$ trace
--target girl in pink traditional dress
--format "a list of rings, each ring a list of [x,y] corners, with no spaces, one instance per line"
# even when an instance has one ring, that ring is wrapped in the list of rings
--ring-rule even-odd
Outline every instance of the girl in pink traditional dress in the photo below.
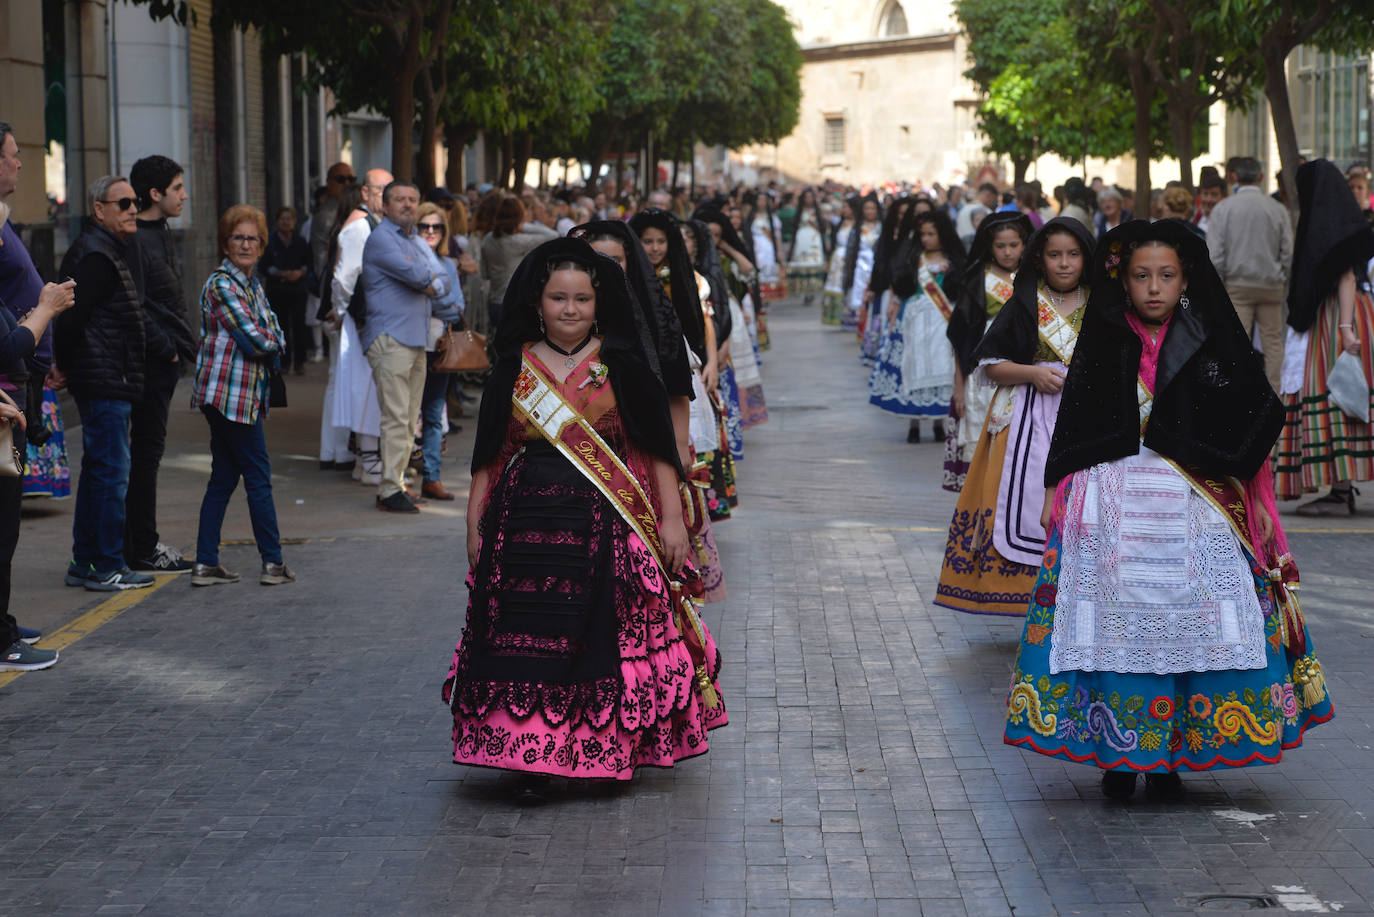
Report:
[[[677,580],[690,581],[689,546],[678,495],[681,470],[664,387],[648,362],[624,272],[581,240],[556,238],[527,255],[509,285],[495,342],[498,356],[480,410],[468,519],[469,595],[467,621],[443,690],[454,716],[455,762],[550,776],[628,780],[640,765],[666,766],[707,751],[707,731],[728,722],[715,680],[721,664],[714,643],[691,602],[683,600]],[[556,433],[545,432],[551,404],[568,411]],[[541,781],[537,776],[519,787],[525,801],[538,802]],[[546,393],[536,406],[526,402],[534,389]]]

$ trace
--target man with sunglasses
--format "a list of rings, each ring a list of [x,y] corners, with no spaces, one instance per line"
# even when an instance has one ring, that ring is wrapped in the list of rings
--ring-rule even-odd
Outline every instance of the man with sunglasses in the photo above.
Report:
[[[68,584],[102,592],[148,587],[154,582],[151,576],[129,570],[124,555],[126,500],[130,469],[130,426],[133,403],[143,399],[145,384],[146,332],[138,291],[127,264],[128,242],[137,230],[137,199],[131,183],[123,176],[104,176],[90,185],[90,216],[83,218],[83,230],[62,258],[61,273],[77,281],[75,305],[57,319],[55,334],[56,369],[63,375],[81,416],[83,453],[73,517],[73,553],[66,580]]]
[[[325,274],[325,262],[328,256],[330,232],[336,217],[340,198],[345,188],[356,183],[356,176],[351,166],[341,161],[328,168],[323,199],[313,214],[310,226],[309,243],[315,277],[327,282]]]

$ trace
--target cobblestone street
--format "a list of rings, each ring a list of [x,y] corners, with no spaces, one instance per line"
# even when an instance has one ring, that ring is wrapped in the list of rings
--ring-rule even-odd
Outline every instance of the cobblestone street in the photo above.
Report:
[[[1002,744],[1003,703],[1021,622],[963,615],[930,605],[955,496],[939,489],[944,443],[906,444],[906,421],[870,407],[853,336],[820,326],[818,309],[788,301],[769,313],[773,343],[762,368],[771,421],[747,432],[736,517],[716,527],[730,598],[705,612],[726,661],[721,681],[731,725],[711,734],[711,752],[669,770],[645,770],[624,788],[562,789],[542,808],[514,807],[507,775],[454,766],[440,686],[464,617],[463,489],[474,421],[449,438],[446,481],[461,499],[406,519],[373,512],[371,491],[313,469],[321,365],[293,390],[292,408],[274,413],[268,434],[288,559],[300,580],[289,588],[259,588],[252,540],[226,548],[224,560],[245,582],[201,591],[175,577],[72,644],[57,667],[0,684],[0,872],[5,878],[0,914],[619,915],[1162,915],[1263,907],[1278,911],[1374,913],[1374,777],[1368,676],[1374,629],[1369,597],[1374,514],[1316,521],[1284,516],[1303,575],[1303,601],[1338,714],[1277,765],[1185,775],[1181,800],[1105,801],[1096,769],[1039,757]],[[16,562],[16,615],[50,630],[96,607],[98,597],[62,588],[71,503],[27,513]],[[187,411],[184,382],[175,403],[165,482],[166,540],[189,548],[208,455],[203,420]],[[224,537],[249,539],[242,497],[236,496]]]

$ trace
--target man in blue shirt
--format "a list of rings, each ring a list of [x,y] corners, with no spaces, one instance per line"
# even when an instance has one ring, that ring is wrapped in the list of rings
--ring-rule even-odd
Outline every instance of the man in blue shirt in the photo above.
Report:
[[[366,299],[366,320],[360,331],[362,347],[372,369],[380,412],[380,441],[381,479],[376,500],[378,510],[414,514],[419,511],[404,489],[404,474],[413,450],[415,428],[420,412],[426,373],[426,350],[431,298],[446,295],[449,278],[428,245],[414,233],[420,199],[419,189],[410,182],[394,181],[383,190],[383,220],[368,238],[363,251],[361,279]]]

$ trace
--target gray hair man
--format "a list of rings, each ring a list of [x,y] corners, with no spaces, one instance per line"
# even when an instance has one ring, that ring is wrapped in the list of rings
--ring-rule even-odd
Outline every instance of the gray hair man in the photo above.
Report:
[[[124,554],[127,491],[130,471],[130,423],[133,403],[143,398],[146,354],[145,323],[137,289],[127,264],[128,242],[136,231],[137,197],[130,182],[122,176],[104,176],[90,184],[90,216],[84,219],[82,233],[73,241],[62,262],[61,272],[77,281],[75,306],[57,319],[55,338],[57,368],[63,373],[82,419],[83,456],[74,509],[72,561],[67,582],[94,591],[114,591],[151,586],[153,577],[129,569]]]
[[[417,507],[405,490],[404,475],[414,447],[414,431],[419,418],[424,387],[431,298],[445,295],[449,278],[429,246],[414,231],[420,199],[419,189],[411,182],[393,181],[383,190],[383,220],[368,238],[363,253],[361,278],[367,302],[367,319],[361,331],[361,344],[372,370],[380,412],[380,446],[381,474],[376,501],[378,510],[415,514]]]
[[[1279,389],[1284,346],[1283,302],[1293,250],[1293,233],[1287,209],[1259,188],[1264,175],[1261,163],[1255,157],[1242,157],[1233,163],[1238,188],[1236,193],[1217,202],[1211,213],[1206,236],[1210,257],[1223,281],[1247,334],[1252,334],[1257,324],[1266,375],[1275,390]]]

